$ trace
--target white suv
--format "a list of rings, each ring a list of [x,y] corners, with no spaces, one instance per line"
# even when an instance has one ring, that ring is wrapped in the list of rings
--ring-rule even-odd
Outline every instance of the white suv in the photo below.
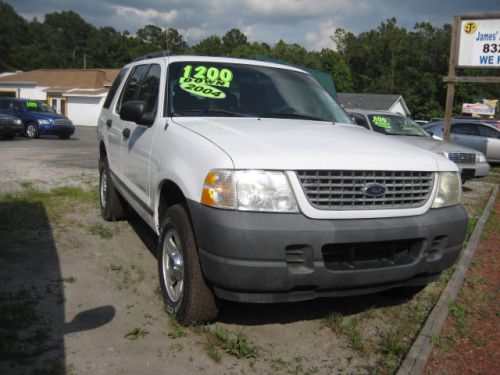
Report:
[[[107,221],[124,218],[126,202],[159,234],[158,257],[160,285],[167,308],[181,323],[191,324],[212,319],[217,315],[217,297],[236,301],[264,303],[307,300],[318,297],[355,295],[402,287],[413,291],[433,280],[456,260],[465,237],[467,216],[460,202],[461,184],[456,165],[442,157],[353,125],[344,111],[312,76],[298,68],[249,60],[193,56],[149,56],[126,65],[110,90],[99,119],[98,131],[100,154],[100,199],[102,215]]]

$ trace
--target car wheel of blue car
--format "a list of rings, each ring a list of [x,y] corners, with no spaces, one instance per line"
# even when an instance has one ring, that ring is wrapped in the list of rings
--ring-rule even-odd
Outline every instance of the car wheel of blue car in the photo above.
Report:
[[[36,139],[34,138],[39,138],[39,130],[37,124],[33,123],[28,123],[26,127],[26,136],[29,138]]]

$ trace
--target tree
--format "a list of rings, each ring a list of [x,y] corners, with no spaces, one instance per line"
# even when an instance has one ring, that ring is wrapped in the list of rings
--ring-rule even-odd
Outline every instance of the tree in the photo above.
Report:
[[[197,55],[214,56],[224,56],[224,50],[220,36],[212,35],[201,41],[196,45],[192,47],[194,51]]]
[[[28,44],[30,39],[27,39],[27,22],[15,12],[15,10],[8,4],[0,2],[0,18],[3,22],[0,22],[0,72],[21,70],[25,59],[19,57],[19,47]]]
[[[222,38],[223,47],[226,54],[230,53],[237,48],[243,46],[248,45],[247,37],[238,29],[234,28],[226,32],[226,33]]]

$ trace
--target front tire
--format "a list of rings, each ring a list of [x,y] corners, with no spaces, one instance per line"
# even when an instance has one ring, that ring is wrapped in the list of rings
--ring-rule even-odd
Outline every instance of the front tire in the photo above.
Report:
[[[189,217],[183,205],[175,204],[168,209],[162,222],[158,246],[158,260],[161,292],[168,312],[174,316],[178,322],[184,325],[191,325],[209,321],[215,318],[218,312],[216,301],[212,292],[205,282],[201,268],[194,234]]]
[[[27,124],[25,134],[28,138],[35,139],[39,138],[39,129],[37,124],[32,122]]]
[[[101,216],[107,221],[116,221],[124,219],[126,215],[125,206],[124,202],[115,188],[111,179],[109,167],[107,159],[99,160],[99,170],[100,174],[99,179],[99,199],[101,212]]]

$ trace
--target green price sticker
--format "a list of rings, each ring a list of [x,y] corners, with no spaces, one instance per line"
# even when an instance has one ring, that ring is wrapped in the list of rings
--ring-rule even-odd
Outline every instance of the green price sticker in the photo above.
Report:
[[[195,83],[190,82],[186,83],[181,83],[180,86],[183,90],[195,95],[202,96],[207,98],[218,99],[222,99],[226,98],[226,94],[220,90],[214,87],[207,85],[203,83]]]
[[[37,108],[38,106],[39,105],[35,102],[29,102],[31,101],[27,102],[26,101],[26,106],[32,108]]]
[[[231,70],[224,68],[219,70],[218,68],[214,67],[199,66],[195,67],[188,65],[183,68],[183,74],[179,81],[181,83],[186,83],[193,82],[197,84],[204,84],[213,86],[230,87],[230,84],[233,78],[233,74]]]
[[[388,129],[392,128],[391,127],[391,125],[387,118],[380,116],[373,116],[372,121],[376,126]]]

